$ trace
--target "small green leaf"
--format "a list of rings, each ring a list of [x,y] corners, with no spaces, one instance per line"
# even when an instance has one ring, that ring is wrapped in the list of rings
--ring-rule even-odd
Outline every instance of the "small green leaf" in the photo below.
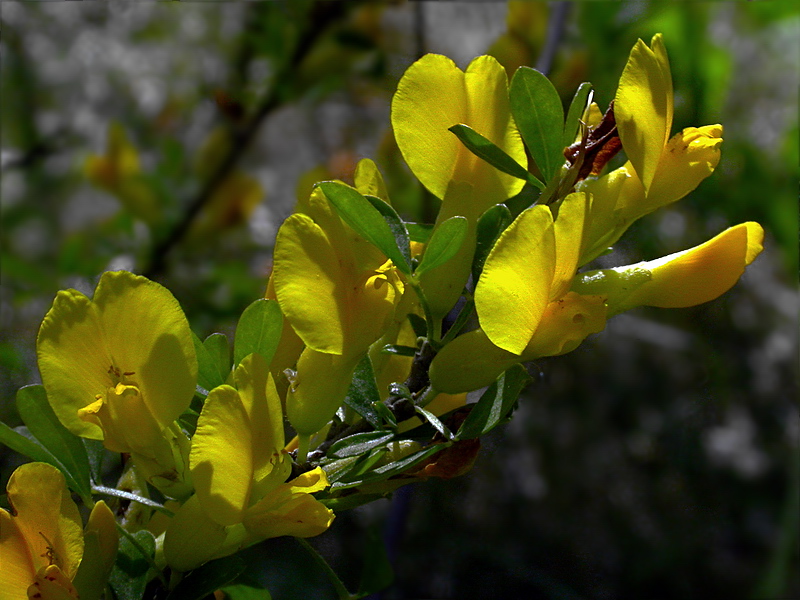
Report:
[[[417,349],[414,347],[398,345],[387,344],[381,349],[381,353],[401,356],[412,357],[416,356]]]
[[[221,376],[219,367],[217,362],[204,344],[193,331],[192,336],[198,363],[198,386],[203,389],[206,393],[218,386],[223,384],[224,380]]]
[[[411,265],[410,242],[410,237],[405,224],[390,204],[375,196],[367,195],[364,197],[380,212],[390,229],[395,239],[396,244],[407,264]]]
[[[417,337],[425,337],[427,334],[427,324],[424,318],[418,315],[413,313],[409,313],[407,317]]]
[[[360,415],[376,429],[380,428],[381,420],[374,407],[375,403],[380,404],[381,397],[378,389],[372,364],[367,354],[357,365],[344,403]]]
[[[451,442],[447,442],[430,446],[401,459],[376,468],[368,473],[363,478],[353,481],[339,482],[333,483],[330,490],[338,490],[351,488],[366,484],[385,480],[408,470],[417,464],[451,445]]]
[[[353,188],[342,183],[334,181],[330,181],[317,184],[334,207],[342,219],[360,235],[384,253],[402,273],[411,274],[410,266],[399,249],[393,233],[380,211],[373,206],[366,198]]]
[[[455,338],[470,319],[474,311],[474,300],[469,296],[460,308],[458,315],[453,323],[447,331],[446,335],[442,338],[441,343],[444,346]]]
[[[569,108],[564,126],[564,130],[562,142],[562,147],[568,147],[574,143],[578,131],[579,121],[583,115],[588,103],[591,101],[590,96],[592,89],[592,84],[585,82],[580,84],[572,100]]]
[[[79,484],[73,479],[64,466],[59,460],[29,433],[27,427],[21,426],[13,429],[0,420],[0,442],[14,451],[38,462],[45,462],[57,468],[65,475],[69,487],[76,490],[80,488]]]
[[[448,440],[453,440],[453,435],[447,427],[431,412],[419,406],[415,406],[415,411],[434,427],[434,428]]]
[[[426,247],[421,262],[414,272],[415,276],[421,276],[424,272],[442,265],[455,255],[461,247],[466,237],[469,225],[466,218],[461,216],[454,216],[442,222],[436,227],[432,236]]]
[[[508,208],[505,204],[497,204],[485,211],[478,220],[476,231],[476,252],[473,260],[472,273],[474,283],[478,281],[487,257],[500,234],[510,225],[513,220],[513,216]]]
[[[243,559],[234,555],[211,561],[192,571],[171,591],[165,600],[202,600],[221,587],[234,581],[246,569],[247,565]]]
[[[231,364],[230,349],[227,338],[223,333],[213,333],[204,340],[203,345],[209,355],[218,375],[224,384],[231,371]]]
[[[115,593],[117,600],[141,600],[144,594],[145,588],[149,580],[148,574],[155,549],[155,539],[149,531],[141,530],[131,535],[133,541],[127,537],[122,537],[115,564],[108,581]],[[146,556],[142,555],[142,551],[146,552]]]
[[[472,409],[457,433],[457,439],[469,439],[478,437],[487,433],[499,424],[511,410],[518,398],[519,394],[523,388],[531,379],[524,367],[518,364],[510,368],[495,381],[486,391]]]
[[[411,240],[412,241],[420,243],[427,243],[433,232],[434,228],[434,224],[414,223],[405,223],[408,232]]]
[[[327,455],[343,458],[362,454],[391,440],[394,436],[393,432],[379,431],[373,431],[371,432],[361,433],[348,436],[339,440],[330,446]]]
[[[541,190],[546,186],[534,176],[524,167],[518,163],[503,150],[486,138],[465,124],[458,124],[449,128],[471,152],[502,172],[530,183]]]
[[[269,364],[273,358],[281,337],[283,322],[283,316],[277,301],[273,300],[259,299],[250,304],[243,312],[237,325],[234,341],[234,364],[238,365],[248,354],[259,353]]]
[[[552,84],[546,76],[532,68],[523,66],[517,69],[512,79],[509,91],[511,112],[524,141],[546,181],[551,180],[557,173],[564,162],[563,147],[564,115],[560,97]]]
[[[48,401],[44,387],[40,385],[29,385],[18,390],[16,398],[18,412],[31,434],[53,455],[63,464],[61,470],[79,486],[75,491],[84,499],[91,499],[90,474],[88,455],[80,437],[76,436],[64,427],[58,419]]]

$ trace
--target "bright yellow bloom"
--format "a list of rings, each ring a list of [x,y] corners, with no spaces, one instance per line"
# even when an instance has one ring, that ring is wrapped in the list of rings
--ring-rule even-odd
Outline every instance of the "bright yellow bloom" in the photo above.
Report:
[[[316,469],[287,482],[291,469],[291,460],[284,451],[283,413],[270,368],[261,356],[254,354],[244,358],[234,373],[235,387],[224,385],[212,390],[206,400],[192,442],[190,462],[196,493],[178,511],[166,529],[164,549],[168,565],[182,571],[189,570],[213,558],[224,556],[263,539],[285,535],[308,537],[324,532],[333,520],[333,513],[310,495],[329,485],[321,469]]]
[[[458,124],[466,124],[501,148],[524,167],[527,163],[524,148],[509,109],[507,76],[503,68],[493,57],[481,56],[472,61],[464,73],[446,56],[428,54],[410,66],[400,81],[392,103],[391,119],[398,146],[413,173],[442,203],[437,219],[437,224],[455,215],[465,216],[469,222],[468,235],[459,253],[445,264],[423,275],[422,282],[434,316],[441,317],[449,311],[459,296],[468,277],[475,248],[475,229],[478,218],[486,209],[515,195],[522,189],[524,182],[499,171],[469,151],[448,128]]]
[[[174,451],[176,434],[166,431],[188,407],[195,392],[197,373],[197,363],[189,325],[178,302],[166,288],[143,277],[120,271],[103,273],[92,300],[75,290],[60,291],[42,323],[37,340],[38,364],[48,399],[60,421],[75,435],[103,441],[106,448],[116,452],[129,452],[147,461],[154,461],[167,470],[175,467]]]
[[[318,187],[306,203],[298,207],[298,212],[289,217],[280,228],[275,245],[273,279],[275,293],[284,315],[306,346],[297,362],[296,373],[286,397],[287,416],[299,435],[311,435],[325,425],[343,401],[355,367],[368,350],[369,346],[381,336],[389,325],[404,288],[393,266],[383,254],[344,224]]]
[[[78,591],[73,583],[77,575],[83,582],[87,579],[79,573],[94,569],[103,584],[114,561],[118,541],[112,513],[103,502],[98,502],[92,511],[86,531],[89,544],[98,551],[91,553],[96,565],[89,565],[84,550],[84,534],[78,509],[72,500],[63,475],[59,470],[49,464],[36,462],[22,465],[13,472],[7,486],[8,498],[15,515],[0,508],[0,596],[5,600],[25,600],[36,597],[45,600],[66,600],[78,598]],[[88,586],[78,585],[84,598],[95,598]]]
[[[681,199],[714,171],[720,159],[723,126],[717,124],[700,127],[688,127],[670,138],[673,116],[673,95],[670,68],[661,33],[652,38],[651,49],[640,39],[633,48],[620,80],[614,104],[614,114],[622,146],[629,160],[625,165],[600,178],[590,178],[577,184],[577,189],[592,194],[589,227],[586,233],[580,265],[586,264],[614,244],[634,221],[660,207]]]
[[[507,368],[516,363],[546,356],[560,355],[575,349],[589,334],[599,332],[605,327],[606,309],[603,296],[570,292],[569,288],[576,271],[588,200],[585,194],[577,193],[567,197],[562,203],[555,222],[549,206],[537,205],[525,210],[501,235],[487,258],[475,292],[475,302],[480,328],[456,338],[435,357],[430,370],[431,382],[437,390],[452,393],[468,391],[488,385]]]

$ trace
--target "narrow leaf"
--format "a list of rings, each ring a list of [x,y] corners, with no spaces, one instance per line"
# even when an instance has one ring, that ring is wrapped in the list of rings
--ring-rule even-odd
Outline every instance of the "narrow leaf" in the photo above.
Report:
[[[500,235],[508,226],[513,221],[513,217],[508,207],[504,204],[497,204],[485,211],[478,220],[476,231],[476,251],[474,256],[472,269],[473,281],[477,283],[486,260],[495,242]]]
[[[457,433],[457,439],[469,439],[478,437],[489,432],[503,420],[513,407],[523,387],[530,381],[530,377],[521,365],[517,364],[511,367],[490,386],[472,409]]]
[[[414,347],[397,345],[387,344],[381,349],[381,353],[401,356],[412,357],[416,356],[417,349]]]
[[[81,439],[65,428],[58,419],[48,401],[44,387],[40,385],[30,385],[22,388],[17,392],[16,401],[20,416],[30,432],[42,445],[60,461],[66,471],[65,475],[71,475],[72,480],[81,487],[74,490],[84,499],[91,498],[89,457]]]
[[[399,249],[393,233],[381,213],[366,198],[353,188],[339,182],[329,181],[320,183],[318,185],[344,221],[366,240],[383,252],[386,257],[390,259],[401,272],[408,274],[412,273],[410,266]]]
[[[511,111],[524,141],[546,181],[552,180],[564,162],[563,147],[564,116],[560,97],[551,82],[541,73],[532,68],[523,66],[517,69],[512,79],[509,90]]]
[[[562,142],[562,146],[567,147],[573,144],[578,131],[579,121],[583,114],[590,99],[589,95],[592,90],[592,84],[585,82],[580,84],[572,100],[570,105],[564,127],[564,132]]]
[[[381,399],[371,361],[367,354],[357,366],[344,403],[354,410],[375,428],[380,428],[381,420],[373,405],[379,404]]]
[[[394,436],[393,432],[377,431],[361,433],[348,436],[331,445],[328,451],[328,455],[343,458],[362,454],[391,440]]]
[[[433,224],[415,223],[405,223],[406,227],[410,237],[410,240],[419,243],[427,243],[433,232],[434,226]]]
[[[489,140],[465,124],[458,124],[449,128],[471,152],[504,173],[528,182],[540,189],[544,189],[544,184],[504,151]]]
[[[419,406],[415,406],[415,411],[434,427],[434,428],[448,440],[453,440],[453,435],[450,431],[434,414]]]
[[[380,212],[390,229],[395,239],[396,244],[407,264],[411,265],[410,242],[410,236],[405,224],[391,205],[376,196],[366,195],[365,198]]]
[[[250,304],[243,312],[237,325],[234,341],[234,364],[238,365],[248,354],[259,353],[269,364],[273,357],[280,341],[283,322],[283,316],[277,301],[273,300],[259,299]]]
[[[141,600],[144,594],[145,588],[149,580],[148,574],[155,549],[155,539],[149,531],[141,530],[133,534],[128,534],[133,540],[126,537],[121,538],[116,561],[109,579],[109,583],[113,589],[118,600]],[[141,553],[145,552],[146,556]]]
[[[468,229],[468,222],[466,218],[461,216],[454,216],[440,223],[436,228],[425,249],[421,263],[414,272],[417,277],[429,270],[437,267],[445,263],[459,251],[466,237]]]

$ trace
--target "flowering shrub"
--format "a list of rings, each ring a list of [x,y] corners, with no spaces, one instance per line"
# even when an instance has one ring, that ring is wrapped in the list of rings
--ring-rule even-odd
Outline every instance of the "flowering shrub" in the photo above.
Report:
[[[763,230],[756,222],[740,223],[692,249],[638,264],[595,270],[590,266],[637,219],[690,193],[719,164],[722,126],[690,127],[672,136],[672,84],[666,50],[659,34],[649,46],[638,40],[622,74],[614,101],[604,112],[593,102],[590,84],[580,86],[566,114],[552,84],[538,71],[522,66],[508,83],[504,69],[490,56],[479,57],[463,72],[446,57],[428,54],[412,65],[401,79],[392,104],[392,122],[398,145],[415,178],[443,202],[434,224],[405,223],[396,213],[378,167],[366,158],[359,163],[352,187],[340,181],[320,182],[279,229],[265,298],[255,300],[242,314],[234,337],[232,364],[228,340],[218,333],[201,342],[192,332],[177,300],[162,285],[125,271],[103,273],[91,300],[73,289],[59,292],[38,333],[37,352],[43,385],[21,388],[16,401],[31,437],[2,425],[0,441],[35,461],[17,469],[7,489],[15,515],[0,510],[0,587],[8,598],[111,598],[106,588],[150,584],[171,590],[170,598],[200,598],[235,580],[244,567],[235,553],[261,540],[278,536],[313,537],[327,530],[338,512],[381,498],[403,485],[433,477],[449,478],[467,472],[479,451],[479,438],[508,419],[529,377],[521,362],[570,352],[615,315],[638,306],[684,307],[710,301],[730,289],[762,249]],[[111,155],[86,167],[111,190],[137,170],[117,133]],[[126,466],[116,489],[102,486],[81,439],[100,441],[107,451],[123,454]],[[535,201],[515,215],[505,203],[526,188],[539,190]],[[84,529],[69,489],[92,511]],[[125,500],[114,515],[96,495]],[[338,583],[341,597],[364,597],[379,587],[377,583],[351,595]],[[612,171],[606,167],[620,150],[628,161]],[[126,568],[135,560],[146,564],[137,574]],[[284,423],[294,431],[287,444]]]

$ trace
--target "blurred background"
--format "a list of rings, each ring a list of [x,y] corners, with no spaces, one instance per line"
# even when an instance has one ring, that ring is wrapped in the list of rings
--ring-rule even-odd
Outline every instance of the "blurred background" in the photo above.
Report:
[[[12,400],[18,387],[39,381],[35,363],[35,333],[57,290],[72,287],[90,294],[102,270],[127,268],[163,283],[179,298],[197,335],[232,331],[241,310],[265,292],[275,231],[314,182],[335,177],[348,181],[359,158],[373,157],[386,178],[394,205],[407,219],[432,221],[437,202],[411,177],[393,141],[389,124],[390,98],[403,71],[426,51],[447,54],[463,69],[475,55],[493,54],[512,75],[518,65],[532,65],[549,74],[566,104],[581,81],[592,81],[599,106],[606,108],[634,41],[663,32],[672,67],[676,111],[673,129],[715,123],[725,125],[722,160],[715,173],[687,198],[636,223],[605,263],[616,265],[650,259],[701,243],[733,223],[756,219],[767,231],[765,250],[733,290],[715,302],[684,310],[641,310],[617,317],[572,354],[531,365],[537,381],[524,393],[512,422],[490,434],[472,471],[463,477],[402,488],[392,499],[340,514],[329,532],[311,541],[355,589],[369,538],[385,536],[396,577],[383,600],[524,597],[538,599],[800,599],[800,430],[797,397],[798,89],[800,85],[800,17],[793,2],[775,0],[740,2],[443,2],[290,0],[249,2],[0,3],[0,127],[2,215],[0,313],[0,419],[12,426],[20,425]],[[276,600],[336,597],[316,566],[305,562],[293,540],[277,539],[251,548],[251,577],[267,584]],[[23,459],[0,447],[0,486]]]

